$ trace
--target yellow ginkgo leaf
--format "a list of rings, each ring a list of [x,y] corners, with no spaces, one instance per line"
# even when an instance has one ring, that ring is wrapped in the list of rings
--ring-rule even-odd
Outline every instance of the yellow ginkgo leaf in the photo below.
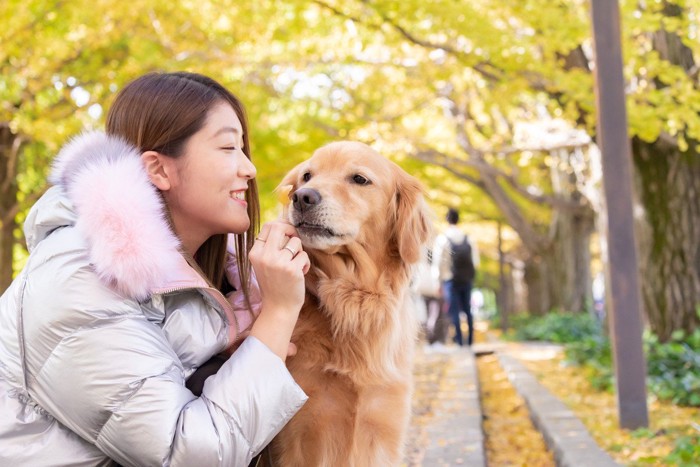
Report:
[[[291,198],[290,194],[293,187],[293,185],[283,185],[276,190],[277,192],[278,201],[284,206],[290,205]]]

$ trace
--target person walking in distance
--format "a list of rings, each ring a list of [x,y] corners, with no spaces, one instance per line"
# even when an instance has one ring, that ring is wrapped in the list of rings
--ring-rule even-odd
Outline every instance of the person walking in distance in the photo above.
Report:
[[[479,262],[478,252],[465,233],[458,227],[459,219],[459,214],[457,210],[449,207],[446,218],[449,225],[445,231],[436,238],[433,250],[433,265],[442,285],[442,293],[448,303],[448,312],[455,329],[454,342],[460,346],[465,345],[460,325],[460,311],[464,311],[467,315],[468,331],[467,345],[471,346],[473,342],[473,317],[470,304],[472,288]]]

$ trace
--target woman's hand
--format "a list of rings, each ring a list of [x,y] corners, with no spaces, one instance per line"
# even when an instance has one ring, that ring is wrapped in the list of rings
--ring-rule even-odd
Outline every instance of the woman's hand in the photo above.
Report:
[[[301,243],[295,228],[289,224],[280,222],[272,222],[264,225],[249,254],[250,261],[255,271],[256,277],[260,286],[263,302],[266,307],[279,308],[298,311],[303,303],[305,294],[304,283],[304,275],[308,270],[310,265],[307,253],[303,251]]]
[[[260,287],[262,299],[262,309],[251,330],[251,334],[262,341],[284,360],[287,356],[290,338],[305,296],[304,276],[310,267],[308,255],[302,249],[301,242],[293,226],[280,222],[271,222],[263,226],[249,254],[249,258],[254,270]]]

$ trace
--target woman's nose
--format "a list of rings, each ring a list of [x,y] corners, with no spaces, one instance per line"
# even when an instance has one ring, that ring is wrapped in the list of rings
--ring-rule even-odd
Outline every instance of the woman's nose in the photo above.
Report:
[[[251,179],[255,178],[257,172],[256,168],[250,159],[246,156],[242,154],[242,159],[241,163],[239,167],[239,175],[244,178]]]

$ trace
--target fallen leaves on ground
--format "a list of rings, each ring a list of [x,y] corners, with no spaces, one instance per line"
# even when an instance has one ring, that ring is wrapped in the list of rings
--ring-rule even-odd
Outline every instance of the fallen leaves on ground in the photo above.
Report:
[[[509,349],[550,392],[564,402],[582,421],[598,444],[620,464],[634,467],[675,465],[664,460],[674,448],[676,441],[684,436],[697,435],[700,425],[700,408],[681,407],[649,397],[650,428],[631,431],[619,429],[616,398],[612,392],[601,392],[594,389],[588,381],[585,369],[565,365],[561,346],[549,345],[527,346],[508,342]],[[482,356],[477,359],[481,391],[488,462],[490,466],[553,466],[554,462],[545,447],[541,436],[531,423],[525,403],[513,388],[494,356]],[[430,441],[427,435],[427,425],[433,420],[435,395],[440,392],[441,382],[450,364],[448,355],[439,353],[423,353],[420,348],[417,353],[413,405],[413,418],[408,437],[408,446],[404,466],[415,467],[421,466],[424,453]],[[487,331],[488,327],[477,322],[476,343],[485,341],[486,332],[498,336],[497,330]]]
[[[549,391],[565,403],[582,421],[598,444],[605,450],[619,463],[630,466],[658,466],[673,465],[663,460],[673,450],[676,440],[684,436],[698,434],[692,424],[700,425],[700,408],[682,407],[660,401],[650,395],[648,401],[650,427],[631,431],[619,428],[616,398],[614,393],[597,391],[589,383],[585,369],[565,365],[562,352],[553,352],[546,358],[528,358],[527,352],[517,350],[518,343],[513,343],[513,352]]]
[[[532,424],[527,406],[510,382],[495,355],[484,355],[477,359],[482,408],[484,416],[483,426],[486,439],[486,452],[489,466],[523,466],[534,467],[555,465],[552,453],[548,451],[543,438],[539,431]]]

